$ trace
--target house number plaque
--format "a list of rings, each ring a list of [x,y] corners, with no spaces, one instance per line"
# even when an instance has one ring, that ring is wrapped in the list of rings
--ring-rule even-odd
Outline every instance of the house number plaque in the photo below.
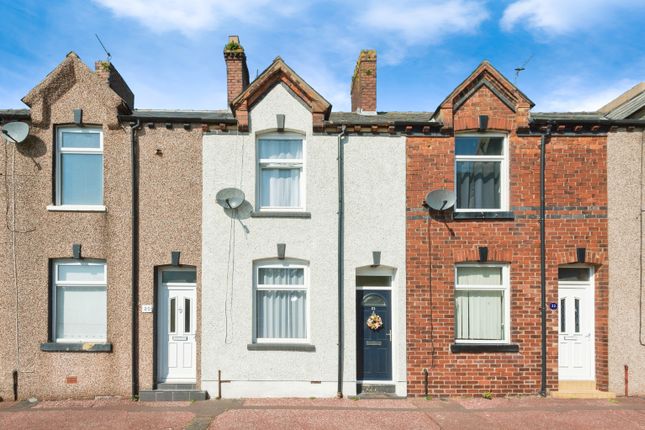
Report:
[[[153,305],[151,304],[143,304],[142,307],[142,312],[145,313],[152,313],[153,311]]]

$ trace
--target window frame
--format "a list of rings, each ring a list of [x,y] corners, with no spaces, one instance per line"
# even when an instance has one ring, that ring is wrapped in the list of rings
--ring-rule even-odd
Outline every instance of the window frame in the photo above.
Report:
[[[107,343],[107,326],[108,322],[107,295],[108,290],[107,285],[108,266],[106,260],[87,260],[65,259],[56,259],[52,261],[51,304],[51,314],[52,312],[51,325],[52,340],[56,343]],[[59,338],[57,334],[57,294],[59,286],[70,287],[104,287],[106,298],[106,331],[105,338],[85,338],[79,339]],[[99,281],[59,281],[59,266],[103,266],[103,280]]]
[[[304,212],[306,209],[306,182],[305,178],[306,170],[306,140],[305,135],[293,132],[289,133],[266,133],[256,135],[256,166],[257,170],[256,179],[256,185],[257,193],[256,197],[258,212]],[[300,206],[262,206],[262,175],[263,169],[275,169],[284,169],[286,170],[300,168],[299,190],[300,194]],[[297,140],[302,142],[302,159],[264,159],[260,158],[260,154],[261,140]]]
[[[97,126],[89,127],[60,126],[56,128],[55,159],[55,189],[54,204],[47,208],[51,210],[91,210],[98,211],[105,210],[104,202],[105,194],[105,177],[104,136],[102,128]],[[101,200],[101,204],[62,204],[62,154],[86,154],[102,155],[101,179],[102,183]],[[63,148],[63,133],[70,133],[76,133],[99,134],[99,148]]]
[[[511,344],[511,299],[510,276],[510,265],[501,263],[461,263],[454,266],[454,278],[455,292],[453,300],[454,318],[454,339],[455,343],[464,344]],[[456,291],[467,291],[469,290],[490,291],[502,291],[504,300],[504,328],[503,326],[504,339],[500,340],[458,339],[456,335],[457,331]],[[502,269],[502,285],[468,285],[460,286],[458,283],[458,269],[463,267],[493,267]]]
[[[309,266],[305,263],[301,261],[289,260],[270,260],[255,263],[254,268],[253,291],[253,318],[252,322],[253,332],[253,341],[257,344],[309,344],[311,341],[311,334],[310,289]],[[306,337],[302,338],[264,338],[258,337],[258,291],[305,291],[305,313],[306,311],[305,325]],[[266,285],[266,287],[259,287],[259,270],[266,268],[297,269],[303,269],[304,283],[301,285]]]
[[[509,174],[509,138],[508,134],[502,133],[461,133],[455,135],[454,142],[454,180],[455,196],[457,196],[458,181],[457,174],[457,166],[458,162],[495,161],[501,161],[500,172],[500,178],[501,182],[500,191],[500,208],[457,208],[458,200],[455,202],[454,211],[467,213],[478,212],[505,212],[509,210],[510,193]],[[486,137],[503,137],[502,151],[502,155],[457,155],[456,151],[457,139],[463,137],[477,138]]]

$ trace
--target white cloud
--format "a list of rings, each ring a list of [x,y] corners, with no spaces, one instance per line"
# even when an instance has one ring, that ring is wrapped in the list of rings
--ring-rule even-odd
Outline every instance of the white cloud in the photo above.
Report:
[[[637,84],[638,80],[628,79],[622,79],[603,87],[598,85],[597,82],[583,82],[577,78],[568,78],[570,79],[561,80],[558,87],[544,94],[536,101],[536,105],[533,111],[551,112],[572,112],[595,111],[614,99]]]
[[[510,31],[517,27],[524,27],[551,35],[557,35],[569,33],[583,29],[592,30],[599,25],[615,23],[612,19],[618,12],[636,8],[643,8],[645,3],[641,0],[516,0],[506,8],[500,22],[502,29]]]
[[[356,13],[361,30],[366,31],[375,38],[384,40],[389,47],[385,52],[385,62],[394,64],[400,62],[404,58],[409,47],[417,45],[431,45],[438,44],[450,36],[476,33],[483,22],[489,18],[489,13],[485,6],[485,2],[474,0],[428,0],[424,1],[414,0],[402,0],[395,2],[370,2],[369,6],[361,2]]]
[[[407,44],[426,42],[437,42],[447,35],[468,33],[472,34],[489,15],[483,2],[470,0],[447,0],[433,1],[404,0],[395,2],[372,2],[361,12],[359,20],[362,25],[375,30],[386,32],[398,37],[403,42]]]
[[[279,2],[268,0],[130,0],[92,0],[96,3],[110,10],[118,17],[125,17],[134,19],[155,32],[179,31],[185,34],[191,34],[198,31],[218,29],[229,20],[233,20],[244,23],[257,23],[267,16],[291,16],[306,7],[296,0],[283,0]]]

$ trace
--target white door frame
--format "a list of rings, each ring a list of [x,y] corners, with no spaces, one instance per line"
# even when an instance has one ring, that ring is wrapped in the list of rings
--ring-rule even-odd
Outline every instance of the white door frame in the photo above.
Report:
[[[558,372],[559,380],[589,380],[587,381],[595,380],[596,363],[595,350],[595,333],[596,329],[595,312],[595,271],[593,266],[582,264],[572,264],[570,265],[562,265],[558,268],[584,268],[590,271],[589,281],[562,281],[558,280],[558,357],[560,357],[560,350],[561,336],[560,331],[561,319],[560,321],[562,311],[561,307],[560,290],[574,290],[584,291],[589,300],[586,309],[584,313],[587,319],[586,323],[590,328],[587,364],[589,366],[589,370],[585,376],[578,376],[562,375],[560,368]]]
[[[155,306],[157,318],[157,333],[155,341],[157,348],[156,383],[162,383],[166,382],[173,383],[196,383],[197,351],[197,345],[196,338],[197,332],[196,328],[197,318],[197,300],[196,283],[172,282],[162,283],[163,271],[195,271],[194,268],[168,267],[158,270],[158,285],[157,302]],[[193,334],[193,346],[194,376],[187,378],[169,378],[165,376],[168,372],[166,360],[169,336],[167,329],[168,320],[169,316],[162,306],[167,294],[170,289],[177,291],[192,291],[192,300],[191,331]],[[179,322],[179,315],[176,320]],[[183,327],[183,320],[180,326]]]
[[[391,354],[392,380],[359,380],[356,376],[356,382],[360,384],[393,384],[398,380],[397,363],[396,357],[397,350],[396,342],[398,338],[398,319],[397,304],[396,300],[398,299],[396,286],[398,273],[395,267],[384,266],[373,267],[369,266],[357,267],[354,274],[354,301],[356,301],[356,291],[361,290],[373,290],[390,291],[390,305],[391,331]],[[356,276],[391,276],[391,281],[389,286],[356,286]],[[354,314],[354,319],[358,318],[357,312],[358,306],[355,302],[353,314]],[[355,350],[355,367],[354,372],[357,377],[357,365],[356,358],[358,355]],[[358,342],[355,340],[359,333],[355,333],[354,343],[356,349]],[[352,327],[356,327],[356,322],[354,322]]]

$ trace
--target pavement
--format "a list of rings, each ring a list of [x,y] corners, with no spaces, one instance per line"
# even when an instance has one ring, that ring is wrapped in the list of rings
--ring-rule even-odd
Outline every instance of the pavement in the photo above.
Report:
[[[393,428],[398,430],[413,429],[607,429],[615,430],[645,429],[645,398],[632,397],[607,400],[584,400],[529,397],[485,399],[481,398],[428,400],[418,399],[271,399],[215,400],[196,402],[140,402],[120,399],[43,401],[39,402],[0,402],[0,429],[179,429],[202,430],[237,429],[318,429]]]

